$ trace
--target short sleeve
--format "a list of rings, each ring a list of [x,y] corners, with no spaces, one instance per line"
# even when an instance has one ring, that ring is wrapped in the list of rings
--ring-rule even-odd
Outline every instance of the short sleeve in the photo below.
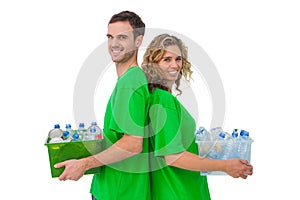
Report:
[[[180,107],[177,106],[175,100],[174,102],[170,94],[169,100],[163,99],[162,100],[163,96],[160,97],[161,100],[155,104],[151,105],[149,114],[151,123],[150,124],[152,131],[152,140],[154,144],[154,156],[161,156],[178,153],[186,150],[182,142],[182,136],[180,128],[181,124],[181,112]]]
[[[147,104],[146,99],[147,95],[143,93],[144,87],[135,90],[131,88],[118,88],[118,89],[112,99],[111,105],[112,107],[112,113],[114,120],[112,120],[109,127],[116,132],[130,134],[138,136],[144,136],[144,128],[146,120],[146,106]]]
[[[109,129],[115,132],[119,133],[123,133],[145,137],[145,127],[147,123],[147,118],[149,93],[147,81],[145,75],[139,67],[132,67],[126,71],[126,73],[119,78],[111,98],[110,104],[111,108],[112,118],[109,123]]]

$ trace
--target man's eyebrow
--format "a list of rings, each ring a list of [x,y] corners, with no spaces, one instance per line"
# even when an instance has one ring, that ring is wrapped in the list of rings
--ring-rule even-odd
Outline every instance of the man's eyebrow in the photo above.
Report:
[[[108,36],[113,37],[128,37],[128,35],[126,34],[121,34],[123,33],[119,34],[118,34],[114,36],[110,34],[106,34],[107,38]]]

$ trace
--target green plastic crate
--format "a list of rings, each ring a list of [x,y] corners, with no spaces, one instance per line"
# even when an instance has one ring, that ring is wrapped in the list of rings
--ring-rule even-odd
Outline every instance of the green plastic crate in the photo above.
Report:
[[[66,160],[73,159],[78,159],[92,155],[96,154],[102,151],[102,144],[103,140],[97,140],[69,142],[53,143],[49,143],[49,139],[47,139],[45,145],[47,146],[48,150],[49,159],[51,172],[51,176],[54,178],[55,177],[59,177],[62,172],[63,172],[64,168],[65,167],[59,168],[54,168],[55,164]],[[86,171],[85,174],[91,174],[100,173],[100,167],[98,167]]]

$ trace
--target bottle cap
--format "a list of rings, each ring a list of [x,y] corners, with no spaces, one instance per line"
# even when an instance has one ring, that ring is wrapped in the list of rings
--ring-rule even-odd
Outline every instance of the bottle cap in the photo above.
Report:
[[[225,133],[224,132],[220,132],[219,135],[223,140],[225,137]]]
[[[60,125],[59,124],[55,124],[54,127],[55,128],[60,128]]]
[[[240,135],[241,136],[249,136],[249,132],[244,130],[241,130]]]
[[[64,131],[63,133],[63,137],[68,137],[69,136],[69,132],[68,131]]]
[[[76,131],[72,136],[72,137],[74,140],[78,140],[79,139],[79,135]]]
[[[96,132],[96,128],[95,127],[91,127],[90,130],[91,133],[95,133]]]
[[[234,130],[232,133],[232,137],[237,138],[238,136],[238,132]]]
[[[79,123],[79,128],[84,128],[84,123]]]

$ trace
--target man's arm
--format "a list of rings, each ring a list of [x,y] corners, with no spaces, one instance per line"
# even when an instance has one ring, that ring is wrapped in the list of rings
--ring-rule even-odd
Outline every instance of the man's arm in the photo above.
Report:
[[[76,160],[68,160],[54,165],[55,168],[65,167],[63,173],[59,176],[59,180],[79,180],[84,174],[87,170],[104,165],[110,164],[116,162],[123,160],[137,154],[141,152],[143,147],[143,137],[130,135],[125,133],[124,136],[111,146],[107,149],[95,155],[80,159]]]

